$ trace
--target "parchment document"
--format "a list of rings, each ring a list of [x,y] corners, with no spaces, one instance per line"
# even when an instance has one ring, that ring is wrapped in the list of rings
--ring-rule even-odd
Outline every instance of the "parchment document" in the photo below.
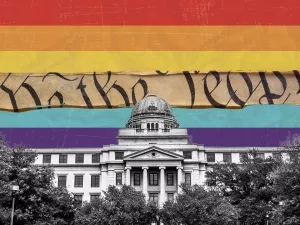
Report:
[[[155,94],[165,100],[172,106],[187,108],[242,108],[248,105],[259,104],[300,104],[300,74],[298,71],[282,72],[277,71],[269,72],[225,72],[211,71],[207,72],[193,71],[170,72],[164,71],[138,72],[109,72],[97,72],[82,74],[62,74],[58,72],[52,72],[45,74],[0,74],[0,109],[9,111],[18,112],[36,109],[66,107],[97,108],[111,108],[132,106],[138,101],[150,93]]]

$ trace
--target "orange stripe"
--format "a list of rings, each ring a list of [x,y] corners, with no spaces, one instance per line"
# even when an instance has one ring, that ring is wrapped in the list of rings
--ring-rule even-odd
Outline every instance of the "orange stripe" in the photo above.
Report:
[[[300,26],[183,26],[185,27],[168,26],[69,26],[0,26],[0,50],[3,51],[295,51],[300,50]]]

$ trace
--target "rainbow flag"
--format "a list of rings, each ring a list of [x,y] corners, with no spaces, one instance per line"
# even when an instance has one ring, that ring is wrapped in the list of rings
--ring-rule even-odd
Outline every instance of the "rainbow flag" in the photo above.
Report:
[[[172,71],[187,70],[242,70],[246,71],[269,70],[286,70],[299,69],[300,55],[300,0],[294,0],[120,0],[1,0],[0,5],[0,72],[41,72],[58,71],[64,73],[114,70],[115,71],[142,71],[155,69]]]

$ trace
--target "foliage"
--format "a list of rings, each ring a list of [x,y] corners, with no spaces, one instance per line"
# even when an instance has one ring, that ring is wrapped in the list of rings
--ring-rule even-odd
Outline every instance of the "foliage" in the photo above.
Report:
[[[0,224],[9,224],[11,207],[12,199],[11,185],[15,184],[19,186],[20,190],[16,195],[15,213],[14,224],[26,224],[55,224],[60,225],[71,224],[74,216],[74,209],[73,200],[67,190],[54,187],[52,182],[54,174],[51,168],[47,166],[37,166],[33,164],[37,154],[23,146],[9,147],[5,142],[4,138],[0,136],[0,146],[1,150],[0,159]]]
[[[220,192],[224,196],[229,198],[231,203],[240,209],[240,221],[247,224],[263,224],[266,217],[273,209],[275,192],[273,188],[273,182],[270,178],[271,172],[281,165],[281,161],[270,157],[266,159],[259,158],[255,149],[249,152],[249,157],[244,155],[243,164],[228,163],[215,165],[212,172],[211,170],[206,173],[207,180],[207,184],[213,189]]]
[[[235,224],[238,217],[238,210],[229,203],[225,198],[221,196],[217,193],[213,191],[206,191],[203,187],[196,185],[190,187],[186,186],[182,186],[182,193],[177,196],[175,202],[166,202],[161,212],[161,216],[162,220],[165,225],[180,225],[178,224],[187,225],[202,225],[200,224],[213,225],[221,224],[228,225]]]
[[[276,198],[277,204],[274,208],[272,213],[273,215],[273,219],[277,223],[282,223],[285,225],[296,225],[300,224],[300,142],[297,140],[292,140],[291,142],[284,146],[284,152],[290,156],[285,160],[283,160],[281,166],[279,167],[271,173],[270,178],[274,183],[273,188]]]
[[[124,185],[120,188],[113,186],[109,186],[107,191],[98,199],[90,203],[86,203],[76,214],[76,224],[81,225],[130,225],[149,224],[155,217],[156,209],[151,205],[147,205],[145,199],[144,195],[140,192],[129,186]]]

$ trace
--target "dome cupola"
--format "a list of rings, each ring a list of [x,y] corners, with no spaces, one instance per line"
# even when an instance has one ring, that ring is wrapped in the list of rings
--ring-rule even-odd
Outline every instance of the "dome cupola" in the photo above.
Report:
[[[178,128],[179,126],[178,122],[174,117],[172,109],[166,101],[159,97],[153,94],[149,94],[138,102],[134,106],[130,117],[126,125],[126,128],[134,128],[141,129],[141,128],[154,129],[163,128],[161,129]]]

